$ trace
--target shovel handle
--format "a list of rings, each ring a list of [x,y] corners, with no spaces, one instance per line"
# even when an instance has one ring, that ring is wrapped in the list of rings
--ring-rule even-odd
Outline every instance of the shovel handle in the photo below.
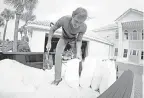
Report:
[[[47,50],[46,56],[46,60],[50,59],[49,58],[49,50]]]
[[[46,51],[46,52],[44,52],[44,57],[45,58],[43,62],[43,70],[45,70],[46,69],[46,65],[47,65],[47,67],[50,67],[46,63],[49,63],[47,62],[49,60],[49,50]],[[46,64],[46,65],[45,64]]]

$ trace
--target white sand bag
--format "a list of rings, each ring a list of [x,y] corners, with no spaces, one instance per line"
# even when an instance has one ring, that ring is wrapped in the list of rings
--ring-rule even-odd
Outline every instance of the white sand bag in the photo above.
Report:
[[[97,98],[100,95],[99,92],[93,90],[91,88],[83,88],[80,90],[79,97],[78,98]],[[77,98],[77,97],[76,97]]]
[[[98,60],[97,58],[96,63],[95,67],[96,65],[96,67],[94,71],[94,73],[93,78],[91,84],[91,88],[94,90],[98,90],[100,86],[102,79],[102,74],[103,72],[102,68],[103,64],[102,60]]]
[[[70,87],[74,88],[78,88],[79,86],[79,71],[78,73],[79,69],[79,64],[80,60],[78,59],[71,59],[73,60],[69,60],[66,65],[67,65],[66,71],[65,74],[65,78],[64,78],[66,82]]]
[[[110,87],[116,80],[116,70],[115,61],[108,60],[105,62],[109,62],[107,63],[110,71],[110,73],[108,85]]]
[[[102,68],[103,71],[102,76],[102,80],[100,85],[100,89],[99,87],[100,91],[100,95],[101,94],[109,88],[116,80],[116,75],[115,62],[110,60],[107,60],[103,62],[104,66]]]
[[[61,77],[64,78],[67,67],[67,63],[62,63],[62,68]]]
[[[101,76],[101,80],[99,88],[100,94],[101,94],[106,90],[109,88],[108,82],[109,83],[110,72],[108,68],[106,67],[107,68],[102,67],[101,70],[102,71]],[[107,66],[106,63],[105,66]]]
[[[80,86],[84,88],[89,88],[91,84],[91,80],[92,81],[96,66],[96,59],[92,57],[86,57],[84,62],[83,63],[83,68],[81,73],[80,82]]]

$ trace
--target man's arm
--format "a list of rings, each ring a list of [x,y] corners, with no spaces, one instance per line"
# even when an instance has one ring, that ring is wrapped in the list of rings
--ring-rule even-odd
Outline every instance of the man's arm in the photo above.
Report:
[[[84,33],[79,33],[78,38],[76,44],[77,53],[77,57],[80,57],[81,56],[81,52],[82,40]]]
[[[77,57],[81,57],[81,52],[82,40],[83,36],[85,33],[87,29],[86,24],[82,33],[81,31],[79,34],[78,34],[76,46],[77,48]]]
[[[54,24],[55,25],[51,27],[49,33],[48,39],[48,43],[51,43],[52,35],[53,37],[54,32],[58,29],[63,25],[64,17],[61,18]]]

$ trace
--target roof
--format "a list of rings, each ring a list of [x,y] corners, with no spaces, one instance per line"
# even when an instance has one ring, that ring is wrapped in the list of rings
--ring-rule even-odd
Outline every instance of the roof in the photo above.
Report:
[[[45,26],[50,26],[50,23],[52,22],[48,21],[29,21],[28,24],[33,24]]]
[[[111,23],[113,24],[109,24],[100,28],[92,30],[95,32],[105,31],[110,30],[114,30],[118,28],[117,24],[115,23]],[[116,19],[115,21],[117,21],[124,17],[126,16],[124,15],[126,15],[130,12],[135,12],[141,15],[143,15],[143,12],[135,9],[129,8],[131,9],[129,9]]]
[[[112,23],[114,24],[109,24],[98,29],[95,29],[92,31],[97,32],[101,31],[114,30],[118,28],[118,27],[116,23]]]
[[[117,18],[115,21],[117,21],[124,17],[126,16],[124,15],[126,15],[130,12],[135,12],[139,14],[143,15],[143,12],[136,9],[133,9],[131,8],[129,9]]]

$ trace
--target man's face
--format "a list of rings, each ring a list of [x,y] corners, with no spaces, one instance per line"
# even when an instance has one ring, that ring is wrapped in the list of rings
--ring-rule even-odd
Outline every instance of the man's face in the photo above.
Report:
[[[72,24],[74,28],[77,28],[83,24],[86,19],[86,18],[79,15],[74,15],[76,16],[72,17]]]

